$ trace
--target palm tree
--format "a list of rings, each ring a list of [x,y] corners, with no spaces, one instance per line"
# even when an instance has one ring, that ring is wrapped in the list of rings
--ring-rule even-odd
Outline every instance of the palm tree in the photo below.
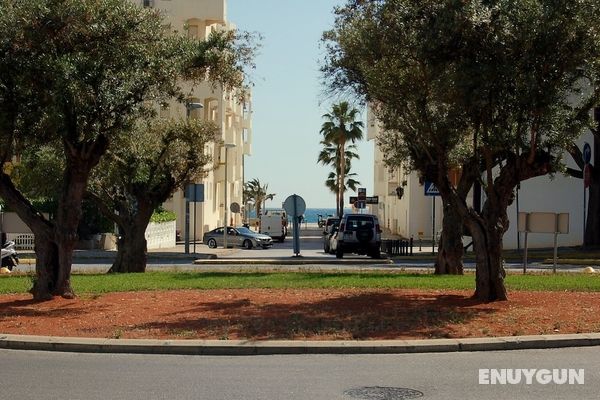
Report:
[[[260,218],[261,212],[262,209],[267,200],[272,200],[276,194],[272,193],[268,193],[268,184],[262,185],[259,180],[260,179],[255,178],[250,181],[245,183],[243,192],[244,198],[244,203],[252,203],[255,210],[257,218]]]
[[[359,184],[361,183],[354,178],[358,175],[355,173],[348,173],[348,171],[345,175],[346,177],[346,181],[344,186],[344,190],[351,189],[349,190],[356,191]],[[337,195],[338,189],[338,180],[336,172],[330,172],[326,181],[325,180],[325,185],[333,192]]]
[[[346,143],[350,142],[354,143],[363,138],[363,134],[362,129],[364,125],[361,121],[356,120],[359,113],[356,108],[351,108],[348,102],[342,102],[332,106],[332,111],[322,116],[327,120],[323,124],[320,132],[323,136],[323,141],[329,145],[336,147],[334,162],[336,166],[335,170],[338,174],[338,214],[341,218],[343,211],[345,184],[346,162]]]
[[[341,215],[344,209],[340,210],[340,198],[338,174],[337,168],[340,165],[336,164],[338,147],[330,144],[322,140],[321,143],[324,147],[321,151],[317,161],[324,165],[335,165],[336,171],[330,173],[324,184],[336,195],[336,205],[337,215]],[[354,173],[350,174],[351,166],[351,160],[360,158],[357,152],[357,146],[353,144],[345,147],[345,163],[346,169],[345,174],[347,177],[344,190],[350,189],[356,192],[356,187],[361,183],[353,178],[358,175]]]

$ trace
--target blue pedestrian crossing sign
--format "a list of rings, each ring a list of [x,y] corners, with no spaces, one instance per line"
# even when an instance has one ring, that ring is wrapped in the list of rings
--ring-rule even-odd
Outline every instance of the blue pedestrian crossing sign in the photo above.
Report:
[[[425,196],[438,196],[440,195],[439,191],[435,185],[434,186],[433,182],[425,181],[424,186],[424,192]]]

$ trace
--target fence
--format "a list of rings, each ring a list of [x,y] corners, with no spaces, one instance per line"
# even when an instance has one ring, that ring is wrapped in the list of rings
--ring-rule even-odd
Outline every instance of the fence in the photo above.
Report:
[[[389,256],[400,256],[413,255],[413,238],[406,240],[383,240],[381,243],[381,252],[385,253]]]
[[[158,223],[151,222],[148,226],[145,234],[147,242],[147,248],[149,249],[172,248],[176,246],[176,221],[168,221],[170,222]]]
[[[15,248],[18,250],[34,250],[35,240],[35,234],[17,233],[6,233],[6,241],[15,241]]]
[[[150,223],[146,230],[147,248],[149,249],[172,248],[176,246],[176,240],[175,221],[171,221],[164,223]],[[31,233],[6,233],[6,241],[15,241],[15,248],[18,250],[34,250],[35,244],[35,235]],[[91,245],[85,248],[90,249],[103,249],[107,250],[115,247],[114,241],[110,243],[104,241],[111,241],[108,237],[103,239],[101,235],[97,235],[98,239],[90,241]],[[109,234],[105,236],[113,236]]]

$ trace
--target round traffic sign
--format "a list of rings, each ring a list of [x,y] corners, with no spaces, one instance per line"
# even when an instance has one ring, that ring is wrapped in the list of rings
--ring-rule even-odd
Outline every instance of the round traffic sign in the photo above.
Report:
[[[583,159],[585,164],[589,164],[591,160],[591,147],[589,143],[585,142],[583,148]]]
[[[233,213],[239,213],[240,211],[240,205],[236,202],[234,202],[230,204],[230,211]]]
[[[283,204],[283,207],[288,214],[293,217],[297,217],[303,215],[306,209],[306,204],[303,198],[298,195],[294,194],[286,198]]]

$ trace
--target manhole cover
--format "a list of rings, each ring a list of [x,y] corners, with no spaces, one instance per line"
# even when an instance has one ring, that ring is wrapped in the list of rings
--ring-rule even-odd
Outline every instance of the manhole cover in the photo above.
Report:
[[[403,400],[414,399],[422,397],[423,393],[419,391],[407,388],[391,387],[380,387],[377,386],[373,387],[364,387],[351,389],[344,391],[344,395],[348,396],[355,399],[368,400]]]

